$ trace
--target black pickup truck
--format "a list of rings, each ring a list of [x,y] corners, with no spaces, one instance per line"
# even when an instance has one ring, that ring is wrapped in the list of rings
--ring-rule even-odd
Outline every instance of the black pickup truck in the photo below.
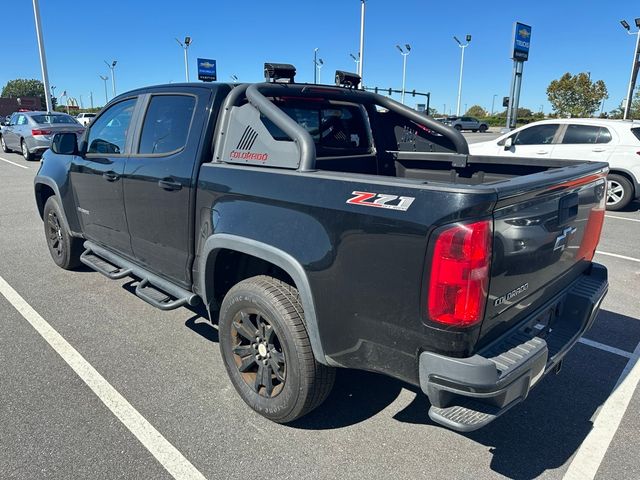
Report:
[[[35,178],[35,197],[51,255],[57,265],[68,270],[82,263],[112,279],[134,277],[137,296],[163,311],[204,302],[211,322],[218,322],[220,351],[230,378],[242,399],[254,410],[275,422],[291,422],[318,406],[331,391],[337,366],[379,372],[420,387],[429,399],[431,420],[461,432],[480,428],[526,398],[531,388],[548,372],[559,369],[564,356],[592,324],[608,287],[606,268],[592,262],[604,219],[607,164],[543,159],[473,157],[461,133],[388,98],[358,89],[357,76],[337,71],[338,86],[295,84],[293,67],[271,64],[265,66],[267,81],[257,84],[171,84],[140,89],[117,96],[101,111],[78,142],[75,135],[57,134]]]

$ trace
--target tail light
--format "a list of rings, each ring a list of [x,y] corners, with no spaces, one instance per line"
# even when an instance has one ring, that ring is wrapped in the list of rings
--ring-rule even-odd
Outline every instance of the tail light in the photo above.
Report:
[[[491,251],[491,222],[486,220],[470,224],[453,226],[439,233],[434,246],[429,288],[428,309],[431,320],[450,326],[463,327],[470,326],[481,321],[486,303],[488,289]]]
[[[39,129],[32,129],[31,133],[32,133],[33,136],[45,135],[49,135],[53,132],[51,130]]]
[[[589,261],[593,259],[600,238],[605,216],[607,192],[607,181],[602,184],[595,187],[595,194],[599,201],[598,205],[593,208],[589,213],[582,241],[577,253],[577,259],[583,258]]]

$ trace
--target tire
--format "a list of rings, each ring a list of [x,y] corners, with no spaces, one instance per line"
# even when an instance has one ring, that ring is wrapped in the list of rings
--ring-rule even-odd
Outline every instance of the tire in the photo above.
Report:
[[[256,412],[277,423],[288,423],[300,418],[321,404],[331,392],[335,378],[335,369],[322,365],[315,360],[304,322],[304,313],[297,289],[275,278],[266,276],[257,276],[242,281],[232,287],[223,300],[220,311],[219,322],[220,351],[229,377],[240,397]]]
[[[82,243],[81,239],[71,236],[63,216],[56,196],[51,196],[46,201],[43,214],[45,237],[49,251],[53,260],[59,267],[67,270],[71,270],[80,265],[80,256],[82,252]]]
[[[480,125],[479,130],[482,133],[486,132],[488,129],[487,125]]]
[[[634,194],[634,189],[632,183],[625,177],[618,174],[608,174],[608,185],[606,207],[607,210],[614,211],[620,210],[624,208],[632,201]]]
[[[454,128],[459,131],[463,130],[462,129],[461,125],[455,125]]]
[[[32,161],[35,157],[35,155],[31,152],[30,152],[26,143],[23,138],[23,140],[21,140],[21,151],[23,156],[26,161]]]
[[[0,135],[0,145],[4,153],[11,153],[12,150],[8,148],[2,135]]]

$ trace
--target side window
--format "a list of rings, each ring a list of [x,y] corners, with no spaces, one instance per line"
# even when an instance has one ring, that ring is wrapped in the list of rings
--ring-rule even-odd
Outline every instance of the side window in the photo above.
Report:
[[[88,149],[86,153],[119,155],[124,152],[128,129],[136,102],[135,97],[118,103],[112,106],[100,116],[97,120],[93,122],[88,135]]]
[[[602,144],[609,143],[612,139],[612,137],[610,131],[606,128],[601,126],[600,131],[598,138],[596,142],[598,144]]]
[[[513,142],[514,145],[534,145],[551,144],[559,126],[558,124],[546,124],[542,125],[537,125],[521,130],[515,138]]]
[[[17,120],[18,116],[19,115],[13,114],[10,119],[9,124],[11,126],[17,125],[16,124]]]
[[[28,123],[27,118],[25,115],[19,115],[17,120],[17,124],[18,126],[25,125]]]
[[[138,150],[138,154],[163,154],[177,151],[185,146],[196,102],[195,97],[186,95],[156,95],[151,98],[144,121]]]
[[[583,125],[569,124],[562,140],[562,144],[595,144],[597,142],[601,128],[597,126]]]

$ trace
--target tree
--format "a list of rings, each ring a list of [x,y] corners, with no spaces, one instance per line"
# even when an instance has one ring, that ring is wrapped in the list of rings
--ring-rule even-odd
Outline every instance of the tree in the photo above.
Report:
[[[519,107],[517,111],[517,117],[520,118],[531,117],[533,116],[533,112],[529,109],[524,107]]]
[[[44,85],[40,80],[34,79],[15,79],[7,82],[7,83],[3,88],[0,97],[10,98],[33,97],[39,97],[41,105],[45,105],[46,101],[44,91]]]
[[[601,80],[591,81],[589,74],[583,72],[573,76],[569,73],[565,73],[560,79],[551,81],[547,89],[548,100],[551,104],[554,111],[561,117],[590,117],[599,107],[602,100],[608,98],[608,92],[605,83]]]
[[[484,108],[479,105],[474,105],[469,108],[465,114],[465,115],[475,117],[484,117],[488,116],[487,112]]]
[[[628,117],[630,119],[640,119],[640,89],[638,89],[633,97],[630,111]],[[624,99],[618,107],[612,110],[608,113],[607,118],[618,119],[622,119],[624,115],[625,104]]]

